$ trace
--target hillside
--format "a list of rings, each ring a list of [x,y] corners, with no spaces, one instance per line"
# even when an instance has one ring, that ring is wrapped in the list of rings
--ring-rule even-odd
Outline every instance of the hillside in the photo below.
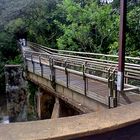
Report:
[[[11,0],[13,1],[9,0],[0,0],[0,29],[2,29],[2,28],[5,24],[11,20],[24,15],[26,10],[28,9],[33,5],[37,4],[37,0]]]

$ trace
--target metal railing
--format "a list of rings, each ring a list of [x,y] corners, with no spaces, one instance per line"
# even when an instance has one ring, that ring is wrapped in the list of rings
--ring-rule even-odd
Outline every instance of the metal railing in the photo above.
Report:
[[[86,64],[84,63],[80,66],[81,65],[76,66],[70,65],[69,64],[67,61],[67,60],[60,62],[59,60],[59,62],[50,55],[45,57],[44,58],[44,54],[38,53],[30,52],[31,54],[29,58],[29,52],[27,52],[27,55],[25,52],[25,57],[27,65],[28,71],[32,72],[46,78],[50,80],[54,89],[56,88],[56,83],[58,83],[71,89],[81,93],[82,94],[86,96],[89,96],[86,94],[90,92],[89,88],[88,90],[89,81],[93,80],[100,81],[100,83],[105,83],[107,86],[107,79],[105,78],[94,75],[92,75],[86,72]],[[83,86],[79,88],[73,84],[72,83],[73,79],[71,79],[71,75],[74,78],[81,78],[80,82],[84,85]],[[107,105],[107,101],[100,96],[97,96],[95,100]],[[55,73],[59,72],[62,73],[65,80],[60,82],[59,83],[59,79],[56,77],[59,76]],[[42,56],[43,54],[43,58]]]
[[[66,59],[67,59],[67,63],[69,63],[74,66],[81,65],[84,63],[88,63],[86,65],[88,66],[85,68],[90,70],[88,71],[94,71],[94,75],[96,73],[98,75],[97,73],[105,73],[105,74],[107,77],[108,69],[111,65],[112,67],[112,71],[115,67],[117,72],[118,60],[118,56],[112,55],[101,54],[93,53],[78,52],[62,50],[57,50],[45,47],[46,46],[38,45],[39,44],[29,42],[29,46],[32,48],[36,48],[36,50],[40,51],[40,50],[51,55],[59,61]],[[129,84],[137,86],[140,86],[140,58],[136,57],[130,57],[126,56],[125,71],[125,80],[124,78],[125,84]],[[101,76],[100,74],[99,76]],[[106,78],[105,76],[104,78]]]
[[[56,88],[56,83],[58,83],[62,84],[68,88],[70,88],[73,90],[77,90],[75,91],[80,92],[86,96],[94,98],[94,100],[98,101],[109,106],[109,108],[118,106],[117,105],[117,98],[116,79],[117,65],[117,61],[113,60],[114,59],[118,58],[118,56],[111,55],[107,55],[91,53],[87,53],[68,51],[51,49],[34,43],[28,42],[28,46],[34,49],[35,51],[24,50],[24,55],[27,65],[28,71],[38,74],[43,77],[47,76],[47,77],[51,82],[54,89]],[[130,62],[134,61],[134,63],[126,63],[125,68],[125,87],[124,92],[135,90],[139,90],[139,84],[138,82],[138,86],[135,81],[140,81],[140,58],[127,57],[125,58],[132,61]],[[108,99],[104,98],[97,93],[94,97],[91,94],[91,92],[89,88],[90,83],[93,83],[94,81],[98,82],[101,84],[105,84],[107,89],[109,88]],[[73,78],[77,78],[77,77],[82,80],[79,81],[82,83],[82,89],[79,91],[79,89],[74,84],[71,86],[72,81],[71,77]],[[59,82],[58,77],[58,72],[59,70],[59,74],[63,74],[65,80]],[[86,55],[93,56],[95,57],[85,57]],[[103,59],[106,58],[105,60]],[[132,81],[129,80],[131,79]]]
[[[92,58],[102,59],[102,61],[110,60],[115,61],[115,60],[118,61],[118,56],[116,55],[102,54],[96,53],[80,52],[74,51],[62,50],[58,50],[50,48],[47,47],[42,45],[31,42],[28,42],[29,46],[32,48],[40,51],[41,50],[45,52],[47,52],[51,54],[55,54],[55,52],[58,56],[58,54],[63,56],[67,55],[65,56],[69,56],[70,54],[70,57],[79,56],[84,57],[84,55],[87,60],[89,57],[89,59]],[[125,58],[127,63],[136,63],[140,64],[140,57],[132,57],[126,56]]]

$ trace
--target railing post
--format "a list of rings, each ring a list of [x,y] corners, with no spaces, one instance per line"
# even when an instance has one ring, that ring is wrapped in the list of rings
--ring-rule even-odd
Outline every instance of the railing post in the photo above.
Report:
[[[54,62],[53,58],[50,58],[49,61],[50,66],[51,74],[50,78],[52,87],[56,90],[56,78],[55,73]]]
[[[28,71],[27,61],[26,56],[26,54],[23,58],[24,64],[24,70],[27,71]]]
[[[113,96],[113,90],[112,81],[112,77],[109,77],[108,81],[109,93],[108,100],[108,104],[109,110],[111,107],[111,100]]]
[[[33,73],[35,73],[35,67],[33,59],[33,54],[31,54],[31,60],[33,68]]]
[[[117,107],[117,86],[116,79],[115,70],[113,73],[113,78],[112,76],[113,80],[112,81],[114,82],[112,83],[113,85],[113,107]]]
[[[113,107],[117,107],[117,85],[115,80],[116,80],[115,74],[115,70],[114,68],[113,73],[110,74],[110,68],[108,72],[109,76],[108,81],[108,86],[110,90],[109,91],[108,104],[109,108]]]
[[[43,66],[41,62],[41,56],[39,54],[39,61],[41,69],[41,75],[43,78]]]
[[[114,98],[113,104],[114,102],[114,107],[117,107],[118,103],[117,92],[117,83],[115,81],[114,84],[115,82],[114,87],[114,97],[113,100]]]
[[[86,70],[86,63],[88,62],[85,62],[82,66],[83,70],[83,74],[84,86],[84,93],[86,97],[87,94],[87,79],[85,74]]]
[[[125,72],[125,75],[124,74],[125,79],[125,84],[128,84],[128,77],[127,77],[129,74],[129,72]],[[125,76],[126,75],[126,78]]]
[[[68,67],[67,59],[65,62],[65,69],[66,79],[66,83],[67,89],[69,86],[69,74],[67,69]]]

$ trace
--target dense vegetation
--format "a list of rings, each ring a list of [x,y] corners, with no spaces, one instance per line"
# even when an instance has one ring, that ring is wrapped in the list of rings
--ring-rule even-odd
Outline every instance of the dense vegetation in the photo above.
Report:
[[[22,60],[20,60],[19,50],[16,44],[16,32],[27,32],[28,40],[42,44],[52,48],[73,50],[80,51],[93,52],[114,54],[118,54],[118,46],[119,24],[119,0],[114,0],[112,3],[108,4],[103,3],[99,0],[44,0],[40,1],[34,0],[33,2],[29,1],[17,6],[21,7],[19,9],[16,5],[15,12],[17,8],[18,10],[12,18],[6,17],[9,19],[4,21],[6,22],[1,23],[0,30],[0,63],[0,93],[3,93],[5,88],[4,81],[4,74],[3,68],[5,64],[14,63],[18,63]],[[129,0],[127,5],[128,9],[127,14],[127,27],[126,54],[133,56],[139,56],[140,54],[140,5],[139,1],[135,0]],[[5,13],[6,13],[6,10],[2,9]],[[3,18],[1,22],[5,19]],[[0,16],[2,17],[2,13]]]

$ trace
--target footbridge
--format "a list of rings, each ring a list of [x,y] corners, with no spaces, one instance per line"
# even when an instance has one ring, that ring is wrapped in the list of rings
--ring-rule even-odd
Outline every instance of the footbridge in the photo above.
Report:
[[[117,91],[117,82],[118,60],[118,56],[101,54],[80,52],[61,50],[52,49],[29,41],[27,47],[22,47],[22,50],[27,70],[27,78],[34,82],[42,87],[46,87],[52,91],[58,96],[70,102],[84,107],[91,110],[95,110],[99,107],[104,108],[113,108],[122,105],[124,105],[139,101],[140,101],[140,95],[139,97],[140,89],[140,58],[132,57],[126,57],[124,82],[125,80],[124,90],[120,92]]]
[[[47,139],[52,140],[89,140],[98,139],[102,140],[115,139],[140,139],[140,135],[139,131],[140,127],[140,109],[139,111],[140,103],[140,58],[126,57],[125,64],[124,88],[121,92],[117,90],[117,86],[118,56],[101,54],[77,52],[71,51],[59,50],[51,49],[41,45],[32,42],[28,42],[26,46],[21,44],[21,48],[24,62],[25,66],[25,77],[37,85],[41,88],[52,93],[56,97],[56,101],[54,105],[54,109],[52,113],[52,119],[20,123],[12,123],[8,125],[0,125],[0,139],[11,140],[16,140],[14,139],[23,140],[36,140],[34,139],[43,140]],[[71,116],[71,117],[58,118],[59,116],[59,100],[63,100],[77,109],[82,115]]]

